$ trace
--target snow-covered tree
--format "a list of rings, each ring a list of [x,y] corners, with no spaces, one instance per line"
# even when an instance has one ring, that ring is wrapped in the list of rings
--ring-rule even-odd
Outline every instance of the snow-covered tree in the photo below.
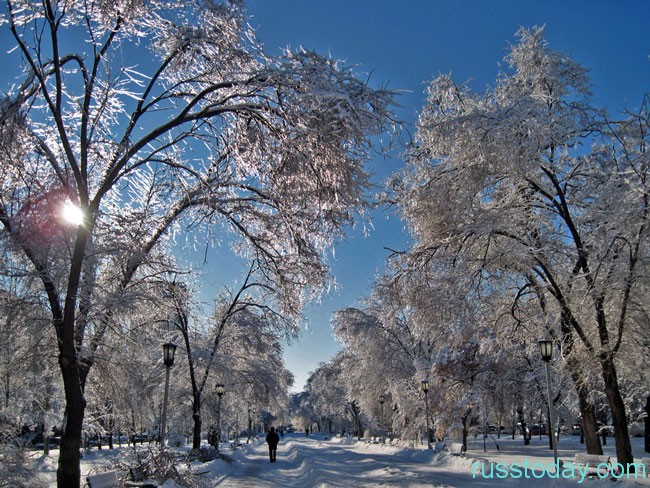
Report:
[[[363,310],[347,309],[338,311],[333,322],[337,336],[345,346],[345,352],[353,358],[350,368],[342,372],[350,390],[357,393],[360,407],[370,415],[377,416],[379,392],[385,392],[391,403],[392,430],[404,438],[414,438],[426,423],[425,415],[429,415],[432,431],[440,438],[450,435],[467,435],[467,430],[480,405],[487,399],[499,394],[513,396],[528,372],[521,357],[523,349],[504,331],[499,338],[501,321],[496,306],[488,311],[480,308],[480,295],[491,291],[476,288],[459,262],[445,267],[431,266],[408,253],[394,256],[389,273],[379,279]],[[428,412],[424,412],[424,402],[419,389],[424,378],[429,381],[431,392]],[[499,295],[492,290],[492,298]]]
[[[244,411],[248,403],[261,414],[267,423],[284,415],[288,400],[288,392],[293,383],[293,375],[287,370],[282,357],[283,350],[282,339],[286,331],[282,325],[284,319],[277,314],[270,306],[270,302],[264,303],[260,296],[255,297],[244,293],[229,303],[234,306],[221,311],[227,314],[219,317],[229,316],[222,331],[222,338],[214,358],[215,375],[231,392],[231,403],[233,415]],[[211,341],[215,335],[213,331],[210,336]],[[247,281],[248,285],[252,285],[253,281]]]
[[[0,22],[12,34],[14,45],[4,47],[24,70],[16,84],[0,101],[1,157],[0,221],[4,230],[3,246],[11,250],[40,281],[44,300],[48,303],[59,350],[59,363],[65,391],[66,411],[57,478],[60,487],[79,486],[79,451],[85,404],[84,384],[116,312],[128,306],[126,297],[167,269],[161,259],[166,243],[183,229],[178,224],[205,225],[210,236],[222,241],[226,232],[234,233],[237,251],[255,261],[278,293],[283,312],[296,314],[303,300],[319,290],[328,277],[322,254],[363,209],[367,178],[362,165],[371,150],[372,138],[392,123],[389,111],[391,93],[370,87],[340,62],[303,50],[272,58],[265,55],[247,23],[241,1],[124,2],[9,0]]]
[[[641,283],[647,271],[648,243],[648,201],[647,110],[618,124],[603,125],[590,104],[586,70],[564,54],[549,49],[540,28],[519,30],[519,39],[505,59],[509,69],[498,77],[496,86],[480,94],[454,82],[449,76],[439,76],[429,84],[427,101],[418,122],[417,143],[411,153],[408,171],[394,182],[401,208],[415,238],[413,253],[421,255],[421,261],[461,259],[468,263],[471,279],[500,282],[506,279],[520,284],[512,293],[514,310],[520,299],[535,300],[543,319],[542,329],[535,332],[549,334],[559,346],[578,391],[587,381],[589,365],[597,363],[617,434],[616,442],[618,462],[626,466],[633,460],[628,436],[625,406],[619,386],[616,359],[631,324],[630,313],[644,304]],[[579,392],[584,420],[593,419],[592,398],[585,392]]]
[[[37,435],[43,435],[44,454],[49,455],[49,441],[53,427],[60,425],[62,411],[61,386],[56,370],[55,348],[52,339],[52,331],[48,326],[48,315],[39,302],[32,283],[14,279],[9,279],[2,282],[0,293],[0,396],[0,434],[6,439],[11,439],[18,435],[23,427],[27,427],[32,431],[30,441]]]
[[[347,417],[348,401],[349,395],[342,377],[343,373],[341,366],[343,358],[342,353],[338,353],[333,359],[325,363],[319,364],[318,368],[309,376],[307,383],[307,391],[314,409],[314,413],[322,420],[321,423],[328,432],[332,433],[334,428],[338,429],[342,429]]]

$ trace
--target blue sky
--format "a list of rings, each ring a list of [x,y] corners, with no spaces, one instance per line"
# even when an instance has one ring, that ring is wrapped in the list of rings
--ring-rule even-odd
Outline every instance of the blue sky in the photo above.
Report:
[[[397,98],[400,105],[399,116],[408,123],[413,123],[422,107],[424,83],[442,73],[451,73],[456,82],[469,82],[473,89],[480,90],[493,83],[509,45],[516,42],[515,34],[519,27],[545,26],[546,37],[551,48],[564,52],[589,69],[596,105],[615,113],[626,107],[638,107],[645,92],[650,92],[650,1],[564,0],[560,1],[498,0],[435,0],[337,0],[319,1],[297,0],[252,0],[247,3],[251,21],[268,52],[277,53],[284,46],[312,49],[357,66],[358,72],[370,74],[370,83],[405,92]],[[309,306],[308,313],[310,322],[300,341],[286,348],[285,361],[296,378],[295,390],[301,390],[310,372],[337,352],[339,345],[331,338],[330,319],[332,311],[341,307],[359,305],[359,298],[368,294],[375,275],[381,271],[388,253],[384,247],[404,248],[406,239],[402,224],[396,216],[378,212],[374,216],[374,229],[367,238],[355,230],[337,248],[332,268],[341,289],[326,296],[320,305]],[[376,181],[403,166],[396,159],[373,161],[372,168],[377,174]]]

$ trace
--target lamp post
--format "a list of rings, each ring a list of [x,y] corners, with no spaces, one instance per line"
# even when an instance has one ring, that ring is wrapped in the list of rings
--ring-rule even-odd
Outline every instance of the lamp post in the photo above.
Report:
[[[429,381],[425,379],[421,381],[421,388],[424,393],[425,399],[425,408],[426,428],[426,432],[428,449],[432,449],[430,438],[429,415],[428,405],[428,401]]]
[[[218,453],[219,451],[219,447],[221,435],[221,405],[222,397],[225,391],[225,386],[220,383],[216,385],[215,390],[218,397],[218,401],[217,424],[217,438],[216,447]]]
[[[170,369],[174,362],[175,353],[177,346],[172,343],[165,343],[163,346],[163,362],[166,367],[166,374],[162,417],[160,439],[161,448],[164,448],[165,443],[166,425],[169,383],[170,373]]]
[[[251,436],[252,425],[251,412],[251,408],[249,403],[248,406],[248,433],[247,444],[249,443]]]
[[[547,397],[549,417],[551,441],[554,454],[554,458],[556,469],[559,469],[557,449],[557,443],[554,430],[555,425],[554,416],[552,408],[551,396],[549,363],[552,358],[553,352],[553,344],[551,340],[539,340],[538,342],[542,359],[545,364],[547,387]]]
[[[383,409],[385,398],[384,394],[379,396],[380,408],[380,429],[383,429]]]

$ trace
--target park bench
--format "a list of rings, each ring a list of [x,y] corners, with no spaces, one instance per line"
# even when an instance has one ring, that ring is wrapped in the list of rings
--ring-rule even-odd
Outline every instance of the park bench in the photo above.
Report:
[[[89,488],[118,488],[120,480],[118,471],[108,471],[105,472],[87,476],[87,481]]]
[[[602,455],[597,455],[581,453],[576,453],[574,457],[573,464],[577,466],[587,468],[587,476],[591,477],[594,475],[599,475],[599,477],[607,476],[610,472],[611,467],[610,456]]]
[[[159,485],[155,481],[146,479],[143,470],[139,467],[133,467],[129,469],[130,479],[132,480],[127,480],[124,484],[125,487],[136,488],[155,488]]]
[[[463,443],[451,443],[447,448],[450,455],[453,455],[458,456],[463,455],[465,451],[464,448]]]
[[[88,488],[116,488],[120,486],[120,482],[123,477],[123,473],[118,471],[109,471],[87,476]],[[124,481],[123,486],[131,488],[155,488],[159,485],[155,481],[146,479],[141,468],[137,467],[129,469],[129,475],[131,479]]]

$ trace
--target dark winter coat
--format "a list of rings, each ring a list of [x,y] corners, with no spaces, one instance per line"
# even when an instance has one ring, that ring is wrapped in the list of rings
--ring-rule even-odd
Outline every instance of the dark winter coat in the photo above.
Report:
[[[276,449],[280,439],[278,433],[274,431],[275,432],[269,432],[266,437],[266,441],[271,449]]]

